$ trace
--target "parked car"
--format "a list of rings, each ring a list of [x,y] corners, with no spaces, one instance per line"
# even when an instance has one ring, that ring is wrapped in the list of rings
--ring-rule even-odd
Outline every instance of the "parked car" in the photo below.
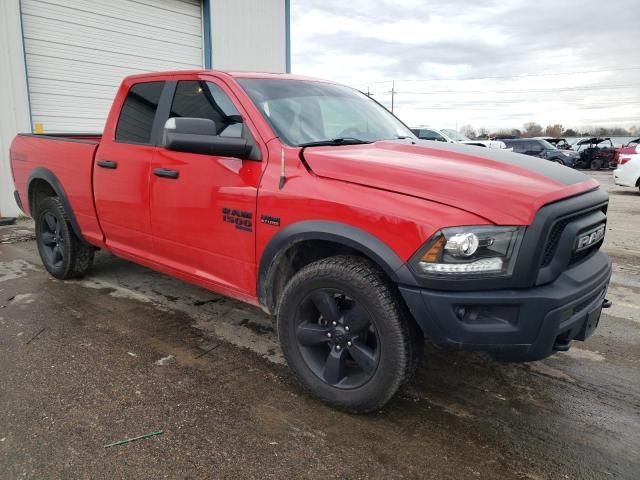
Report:
[[[452,129],[444,129],[440,130],[424,127],[415,127],[410,130],[419,138],[418,139],[454,143],[461,143],[483,147],[504,149],[508,147],[501,141],[491,140],[472,140]]]
[[[620,147],[616,147],[614,150],[614,156],[613,163],[618,166],[620,156],[626,154],[630,154],[632,155],[636,153],[636,148],[640,143],[640,138],[636,138],[625,144]]]
[[[640,192],[640,145],[635,145],[637,146],[626,147],[625,152],[620,155],[619,162],[616,169],[613,172],[614,181],[616,185],[630,187],[638,187]]]
[[[585,341],[597,327],[612,270],[611,260],[600,250],[605,234],[608,197],[597,181],[577,171],[503,151],[442,142],[420,142],[401,121],[366,95],[343,85],[285,75],[221,72],[207,70],[136,75],[126,78],[118,90],[103,132],[92,136],[19,134],[11,143],[10,156],[17,203],[34,218],[38,250],[46,270],[57,279],[79,278],[90,269],[96,249],[105,249],[121,257],[259,307],[274,315],[283,353],[294,377],[310,392],[330,405],[353,412],[367,412],[381,408],[411,376],[426,338],[440,346],[489,352],[504,361],[532,361],[569,349],[573,340]]]
[[[592,170],[598,170],[602,168],[615,168],[616,162],[615,148],[610,138],[593,137],[578,141],[575,145],[575,149],[578,154],[575,164],[575,168],[588,168]]]
[[[553,145],[542,139],[530,138],[519,138],[517,139],[503,139],[502,141],[509,147],[513,148],[514,152],[546,159],[553,162],[573,168],[576,156],[569,152],[560,150]]]

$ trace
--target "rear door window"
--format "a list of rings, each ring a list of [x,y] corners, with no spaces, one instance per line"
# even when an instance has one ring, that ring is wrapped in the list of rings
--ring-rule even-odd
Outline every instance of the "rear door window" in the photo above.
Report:
[[[115,138],[117,142],[144,144],[150,144],[153,125],[159,101],[165,82],[148,82],[135,84],[131,87],[123,104],[117,126],[116,131]]]

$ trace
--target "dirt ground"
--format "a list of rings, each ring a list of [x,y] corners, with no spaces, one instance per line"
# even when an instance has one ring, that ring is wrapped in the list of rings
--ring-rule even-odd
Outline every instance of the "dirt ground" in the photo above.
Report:
[[[41,267],[28,222],[0,229],[0,251],[0,479],[48,478],[257,478],[606,479],[640,479],[640,195],[637,190],[613,187],[610,172],[592,174],[611,192],[606,250],[616,261],[609,297],[615,304],[605,312],[596,334],[585,343],[576,343],[569,352],[529,364],[502,364],[478,354],[443,352],[428,348],[413,384],[378,413],[362,416],[339,413],[306,396],[291,380],[281,358],[269,317],[255,309],[100,252],[91,274],[81,281],[63,282],[52,279]],[[163,435],[105,449],[108,443],[160,430]]]

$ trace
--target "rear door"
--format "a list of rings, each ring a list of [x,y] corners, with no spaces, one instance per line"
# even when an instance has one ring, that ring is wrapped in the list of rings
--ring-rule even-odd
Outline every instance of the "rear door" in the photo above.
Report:
[[[94,191],[97,214],[108,246],[121,253],[142,257],[146,257],[152,248],[150,217],[149,214],[149,180],[151,163],[156,147],[157,126],[155,126],[156,112],[166,83],[161,81],[135,83],[129,90],[122,106],[115,132],[114,138],[104,138],[95,156],[94,175]]]
[[[226,292],[255,293],[255,219],[258,186],[266,159],[260,151],[248,123],[227,123],[228,116],[241,114],[241,107],[224,84],[201,80],[185,80],[177,82],[168,117],[208,118],[215,122],[218,135],[250,138],[258,152],[255,160],[171,151],[159,146],[151,168],[150,214],[154,243],[154,252],[162,263],[191,277],[203,280],[218,291]]]
[[[541,143],[534,140],[524,142],[525,154],[533,156],[542,157],[544,156],[544,149]]]

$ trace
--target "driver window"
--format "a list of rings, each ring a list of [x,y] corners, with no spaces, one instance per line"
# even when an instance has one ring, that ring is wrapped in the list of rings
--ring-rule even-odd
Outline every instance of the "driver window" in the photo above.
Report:
[[[197,81],[180,81],[177,85],[169,117],[186,117],[212,119],[216,125],[216,135],[239,138],[243,136],[243,124],[231,122],[227,118],[232,115],[240,115],[230,99],[221,88],[211,82]]]

